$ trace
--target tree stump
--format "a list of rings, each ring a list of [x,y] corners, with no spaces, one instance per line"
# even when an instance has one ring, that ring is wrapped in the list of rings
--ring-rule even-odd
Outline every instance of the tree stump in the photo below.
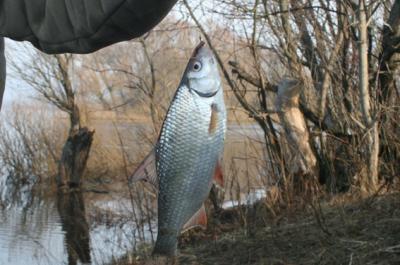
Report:
[[[64,187],[68,184],[69,187],[80,187],[81,181],[81,177],[86,167],[87,161],[89,154],[93,138],[94,131],[91,131],[85,127],[71,132],[63,148],[61,159],[59,163],[59,173],[56,178],[57,185],[59,188]]]

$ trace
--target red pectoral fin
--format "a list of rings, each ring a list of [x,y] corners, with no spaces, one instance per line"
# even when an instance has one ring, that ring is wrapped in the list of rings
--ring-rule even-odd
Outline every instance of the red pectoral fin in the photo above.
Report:
[[[183,233],[195,227],[201,227],[204,229],[206,228],[207,224],[207,217],[204,204],[202,204],[202,205],[198,211],[190,218],[188,222],[184,225],[181,233]]]
[[[158,181],[156,169],[156,168],[155,147],[144,159],[130,177],[129,182],[130,184],[137,181],[142,180],[148,182],[152,184],[157,188],[158,186]]]
[[[220,162],[218,161],[216,166],[215,168],[213,180],[215,184],[222,188],[224,187],[224,183],[222,170]]]

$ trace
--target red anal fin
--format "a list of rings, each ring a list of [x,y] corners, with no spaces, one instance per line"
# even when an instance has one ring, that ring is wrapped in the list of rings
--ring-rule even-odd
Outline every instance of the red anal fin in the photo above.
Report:
[[[217,106],[214,104],[212,104],[211,107],[211,115],[210,120],[209,127],[208,131],[210,135],[211,134],[215,133],[216,130],[218,125],[218,113]]]
[[[157,188],[158,188],[158,179],[156,169],[155,148],[144,158],[144,159],[130,177],[129,179],[129,183],[132,184],[133,182],[140,181],[140,180],[148,182],[152,184]]]
[[[224,186],[224,182],[222,170],[220,162],[218,161],[215,168],[213,180],[215,184],[221,188],[225,187]]]
[[[193,215],[183,227],[181,233],[183,233],[193,228],[198,227],[205,229],[207,225],[207,215],[206,213],[204,204],[202,204],[202,205],[198,211]]]

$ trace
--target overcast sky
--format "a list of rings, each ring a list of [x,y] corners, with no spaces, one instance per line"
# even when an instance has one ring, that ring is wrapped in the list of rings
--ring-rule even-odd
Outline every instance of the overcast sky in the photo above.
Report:
[[[20,59],[25,51],[24,47],[30,49],[34,49],[31,44],[26,42],[22,43],[23,42],[17,42],[6,38],[5,45],[5,49],[7,61],[7,72],[6,87],[4,96],[3,103],[6,108],[16,100],[20,101],[20,99],[24,98],[28,98],[32,96],[32,90],[27,87],[27,84],[14,75],[10,66],[10,62],[13,60],[22,60]]]

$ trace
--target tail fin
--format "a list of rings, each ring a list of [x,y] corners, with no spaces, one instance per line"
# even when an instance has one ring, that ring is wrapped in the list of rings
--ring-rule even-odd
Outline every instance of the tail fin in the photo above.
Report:
[[[174,234],[167,234],[159,233],[157,237],[157,239],[152,255],[155,256],[165,256],[172,257],[177,255],[177,243],[178,245],[177,236]]]

